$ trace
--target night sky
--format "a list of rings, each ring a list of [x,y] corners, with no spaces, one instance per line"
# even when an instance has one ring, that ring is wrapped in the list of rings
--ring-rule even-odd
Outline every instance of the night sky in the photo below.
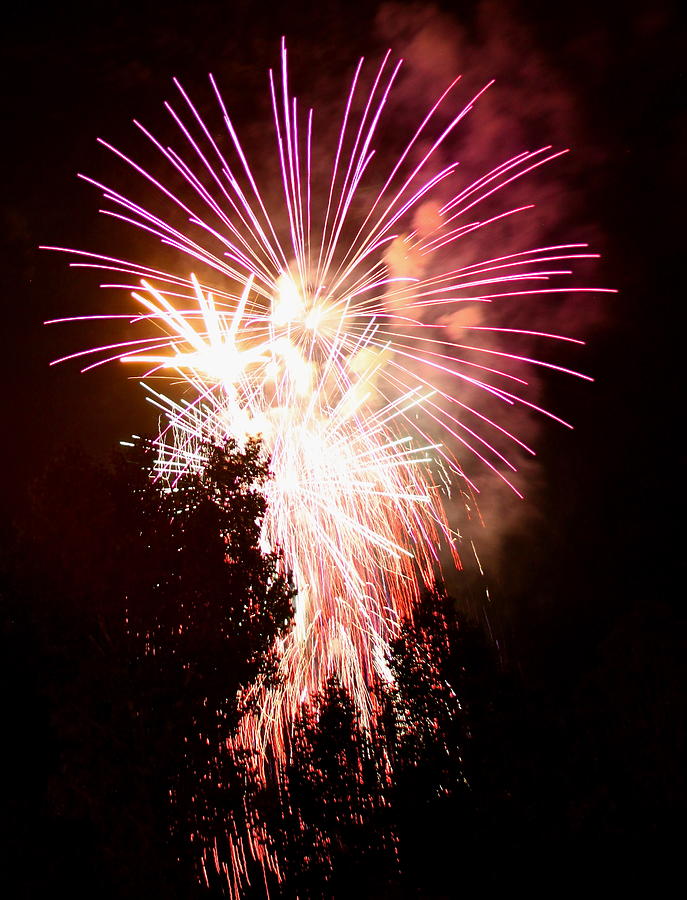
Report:
[[[597,285],[619,289],[618,295],[600,302],[581,324],[589,345],[574,361],[596,379],[593,386],[555,376],[542,386],[544,401],[576,424],[573,433],[547,423],[538,433],[539,464],[527,495],[528,512],[512,514],[513,499],[504,496],[505,524],[489,509],[499,540],[484,541],[494,620],[507,659],[533,683],[558,683],[573,692],[586,683],[604,687],[608,713],[676,702],[684,585],[675,563],[683,559],[682,349],[678,346],[685,295],[678,254],[684,257],[684,215],[687,49],[676,6],[666,2],[538,1],[528,3],[438,3],[431,8],[401,3],[385,13],[387,24],[399,20],[455,22],[467,73],[484,82],[495,74],[505,93],[517,82],[528,137],[572,147],[574,159],[557,174],[569,206],[561,214],[560,238],[584,234],[604,255],[589,277]],[[296,80],[330,94],[361,53],[376,58],[387,47],[376,4],[355,2],[286,3],[277,12],[248,2],[107,2],[57,5],[46,11],[24,4],[13,5],[3,19],[3,195],[1,208],[5,325],[4,421],[2,498],[6,530],[25,502],[30,481],[65,447],[77,447],[104,460],[130,432],[151,430],[155,424],[134,382],[127,383],[116,365],[82,376],[74,364],[50,368],[49,361],[102,339],[92,328],[41,325],[48,318],[102,311],[104,299],[90,276],[68,270],[66,258],[36,249],[41,243],[108,251],[114,231],[97,216],[98,192],[75,179],[78,171],[121,182],[121,169],[94,143],[99,136],[136,151],[131,118],[157,125],[174,76],[196,89],[211,70],[222,84],[230,108],[249,131],[267,110],[266,69],[276,63],[280,34],[287,35]],[[547,93],[548,104],[537,110],[536,92]],[[566,113],[551,114],[558,95]],[[430,97],[418,97],[418,109],[426,108]],[[398,45],[413,36],[409,25]]]

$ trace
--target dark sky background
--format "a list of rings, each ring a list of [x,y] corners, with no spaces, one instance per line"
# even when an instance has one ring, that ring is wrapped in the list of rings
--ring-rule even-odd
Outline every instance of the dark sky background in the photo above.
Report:
[[[573,147],[576,162],[563,172],[573,208],[558,231],[563,240],[580,228],[603,253],[592,282],[620,290],[585,325],[590,344],[578,363],[597,380],[593,386],[554,377],[544,388],[546,403],[575,422],[575,432],[546,426],[539,435],[540,467],[529,495],[530,514],[511,516],[485,559],[496,617],[510,657],[533,679],[576,680],[597,664],[608,641],[626,642],[627,666],[639,654],[649,668],[682,622],[682,580],[674,580],[683,551],[680,524],[683,507],[681,317],[685,299],[678,254],[683,252],[686,49],[677,7],[666,2],[538,1],[526,3],[438,3],[430,14],[456,24],[472,75],[484,81],[496,74],[505,92],[516,82],[523,98],[531,84],[533,99],[522,112],[532,129],[537,127],[536,87],[550,97],[540,115],[542,144],[553,122],[556,141]],[[276,62],[280,35],[287,34],[296,80],[330,85],[345,75],[361,53],[376,57],[385,47],[375,4],[353,2],[291,3],[274,10],[247,2],[105,2],[97,4],[14,5],[3,14],[3,192],[1,209],[5,328],[4,419],[2,499],[8,524],[26,501],[28,483],[63,447],[79,446],[103,460],[127,434],[154,426],[138,388],[113,367],[82,376],[74,364],[49,369],[50,360],[100,339],[93,331],[41,325],[44,318],[101,311],[103,299],[87,276],[69,271],[64,257],[37,250],[40,243],[108,250],[110,232],[97,215],[98,193],[76,180],[76,173],[122,173],[94,143],[98,135],[132,148],[132,117],[157,124],[174,75],[193,88],[214,71],[239,122],[253,122],[267,98],[265,70]],[[427,7],[399,3],[387,22],[406,14],[422,18]],[[527,74],[535,54],[551,84]],[[551,117],[557,95],[567,114]],[[494,42],[512,51],[501,58],[493,49]]]

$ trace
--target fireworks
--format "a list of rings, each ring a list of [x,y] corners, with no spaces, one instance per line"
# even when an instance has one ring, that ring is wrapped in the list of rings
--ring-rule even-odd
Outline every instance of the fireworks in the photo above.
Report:
[[[280,78],[269,73],[281,198],[259,186],[214,78],[209,78],[225,133],[210,128],[178,81],[181,109],[165,104],[178,129],[181,150],[165,145],[140,124],[135,124],[159,153],[162,179],[101,140],[145,181],[152,202],[145,206],[96,181],[108,205],[103,212],[137,228],[184,257],[187,266],[170,270],[79,250],[76,264],[125,276],[115,286],[132,292],[139,311],[128,316],[142,336],[67,356],[87,359],[85,370],[117,358],[142,373],[149,398],[165,412],[159,439],[158,474],[173,481],[181,472],[202,467],[202,443],[261,435],[272,468],[263,533],[265,548],[279,548],[298,588],[294,626],[278,648],[279,685],[268,689],[256,684],[260,713],[245,718],[236,741],[259,749],[279,764],[288,751],[289,728],[301,707],[335,675],[355,701],[363,725],[374,719],[373,684],[389,677],[386,652],[402,618],[411,614],[422,584],[433,585],[442,551],[456,554],[455,537],[442,507],[442,493],[451,483],[472,486],[454,454],[470,453],[517,492],[509,473],[516,468],[507,448],[533,452],[493,410],[520,406],[562,421],[530,400],[518,364],[548,368],[587,378],[560,365],[504,351],[492,338],[513,335],[582,343],[568,336],[483,323],[481,315],[456,320],[455,311],[526,296],[573,290],[558,284],[573,261],[593,256],[582,243],[545,246],[458,265],[459,249],[475,232],[526,212],[530,205],[494,210],[494,198],[508,185],[561,155],[547,146],[506,159],[466,186],[460,182],[457,162],[443,163],[452,135],[479,96],[455,107],[456,80],[441,94],[382,177],[370,175],[380,128],[400,66],[387,54],[364,89],[362,59],[344,104],[340,131],[323,185],[313,110],[303,111],[289,91],[286,48],[282,45]],[[177,382],[177,389],[160,394],[151,379],[165,376]]]

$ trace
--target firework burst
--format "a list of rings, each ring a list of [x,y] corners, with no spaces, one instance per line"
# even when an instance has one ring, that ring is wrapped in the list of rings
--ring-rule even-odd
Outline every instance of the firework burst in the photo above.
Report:
[[[526,212],[531,205],[494,210],[493,199],[510,184],[564,153],[544,147],[505,159],[468,185],[460,184],[456,162],[442,163],[452,135],[480,95],[457,107],[453,99],[458,78],[439,96],[380,180],[369,176],[381,122],[401,64],[387,54],[364,89],[362,59],[354,72],[325,185],[314,179],[323,168],[316,148],[313,110],[303,110],[289,90],[286,47],[282,45],[280,74],[269,73],[281,198],[278,209],[259,186],[214,78],[209,77],[225,132],[220,139],[176,80],[181,109],[165,104],[178,130],[179,147],[167,146],[137,122],[172,177],[165,181],[104,141],[100,141],[143,179],[157,200],[146,206],[88,177],[105,195],[105,212],[182,254],[189,268],[169,270],[80,250],[75,265],[107,271],[125,280],[106,285],[132,292],[139,311],[123,315],[141,328],[141,337],[64,357],[86,359],[85,370],[118,359],[142,373],[149,399],[165,412],[158,443],[158,474],[169,480],[203,465],[202,444],[261,435],[272,466],[263,531],[265,548],[279,548],[298,589],[293,628],[275,650],[279,673],[277,687],[251,686],[258,712],[247,714],[234,741],[279,764],[288,753],[288,731],[301,709],[334,675],[354,699],[363,725],[375,719],[374,683],[389,676],[386,651],[403,618],[411,614],[422,584],[433,585],[442,551],[456,554],[456,539],[442,507],[442,491],[453,481],[472,487],[455,454],[471,454],[518,493],[510,475],[517,467],[509,451],[533,452],[493,410],[521,407],[562,421],[527,398],[527,382],[512,365],[537,366],[586,377],[554,363],[496,349],[492,339],[499,335],[582,343],[569,336],[482,324],[482,318],[461,324],[459,344],[446,318],[465,305],[492,305],[526,296],[593,289],[558,286],[573,261],[593,257],[583,244],[561,244],[518,251],[459,266],[457,249],[476,232]],[[177,383],[177,390],[161,393],[152,387],[162,375]],[[256,828],[254,855],[270,859]]]

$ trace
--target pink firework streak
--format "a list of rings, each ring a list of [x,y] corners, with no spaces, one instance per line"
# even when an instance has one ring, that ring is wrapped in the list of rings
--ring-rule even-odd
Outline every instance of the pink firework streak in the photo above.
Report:
[[[442,553],[450,552],[458,565],[457,540],[441,504],[454,476],[473,488],[454,453],[470,453],[518,493],[508,474],[517,468],[507,448],[533,453],[491,410],[521,407],[567,423],[527,399],[524,366],[537,366],[591,379],[554,363],[494,349],[493,338],[500,335],[583,343],[569,336],[460,320],[461,344],[449,324],[456,311],[534,295],[601,290],[557,285],[574,260],[594,258],[583,243],[542,246],[457,267],[459,248],[477,231],[531,209],[530,205],[493,211],[494,195],[562,154],[545,147],[508,158],[467,186],[458,187],[457,162],[439,163],[451,135],[489,84],[465,105],[454,108],[455,80],[439,97],[382,177],[370,175],[380,123],[401,65],[387,53],[366,90],[362,85],[363,59],[356,67],[326,180],[313,177],[322,160],[313,154],[313,110],[304,113],[288,89],[286,48],[282,44],[280,80],[269,74],[282,196],[277,208],[260,190],[214,78],[210,77],[225,132],[220,139],[176,80],[182,111],[164,104],[179,130],[180,150],[165,145],[137,121],[136,126],[153,145],[171,176],[167,183],[104,141],[100,141],[145,181],[156,202],[147,207],[96,181],[109,207],[101,211],[136,227],[189,260],[189,270],[169,271],[100,254],[66,249],[80,259],[72,265],[113,272],[126,282],[103,285],[131,291],[139,312],[88,317],[127,319],[141,329],[141,337],[75,353],[63,359],[86,358],[85,371],[116,359],[143,370],[145,379],[165,376],[178,383],[174,399],[143,382],[150,400],[164,411],[165,423],[157,439],[159,476],[173,482],[182,472],[202,468],[204,443],[260,436],[272,463],[263,531],[264,548],[279,548],[298,589],[293,627],[274,649],[278,667],[277,685],[254,684],[246,691],[251,705],[230,745],[256,751],[258,777],[267,778],[266,760],[279,774],[288,758],[290,729],[301,711],[334,676],[353,698],[363,727],[373,726],[377,714],[374,685],[391,678],[387,664],[389,644],[413,609],[422,586],[433,586]],[[229,824],[230,866],[221,863],[216,850],[203,862],[226,872],[232,894],[240,895],[250,855],[278,876],[278,865],[265,831],[256,820],[245,839]]]

